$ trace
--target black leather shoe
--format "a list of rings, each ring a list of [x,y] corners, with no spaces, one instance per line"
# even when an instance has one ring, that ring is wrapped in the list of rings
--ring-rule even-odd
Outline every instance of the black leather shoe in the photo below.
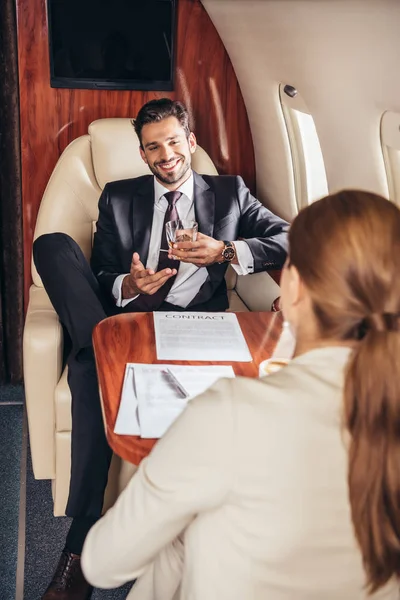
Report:
[[[80,559],[80,555],[73,554],[67,550],[63,550],[62,554],[52,580],[45,592],[41,600],[89,600],[92,594],[93,589],[85,579],[81,569]]]

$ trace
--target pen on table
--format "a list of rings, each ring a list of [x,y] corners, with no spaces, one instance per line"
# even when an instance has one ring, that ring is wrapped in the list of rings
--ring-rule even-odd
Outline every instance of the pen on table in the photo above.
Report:
[[[188,398],[189,394],[183,386],[176,377],[169,369],[162,371],[167,374],[170,380],[184,398]]]

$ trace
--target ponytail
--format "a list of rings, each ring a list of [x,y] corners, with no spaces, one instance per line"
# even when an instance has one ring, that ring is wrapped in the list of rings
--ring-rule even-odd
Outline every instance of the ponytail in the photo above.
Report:
[[[393,575],[400,576],[400,336],[398,314],[372,314],[362,322],[361,330],[364,334],[353,353],[347,370],[344,393],[344,407],[345,425],[350,435],[348,482],[352,519],[356,537],[360,547],[367,576],[367,589],[372,594],[389,581]]]
[[[311,204],[301,211],[294,220],[289,231],[290,262],[297,271],[313,309],[315,324],[299,323],[298,329],[327,343],[332,342],[349,344],[353,349],[347,369],[344,388],[343,422],[349,441],[348,487],[353,527],[363,559],[368,592],[373,593],[383,586],[394,576],[400,577],[400,277],[400,210],[395,204],[373,193],[355,190],[343,190]]]

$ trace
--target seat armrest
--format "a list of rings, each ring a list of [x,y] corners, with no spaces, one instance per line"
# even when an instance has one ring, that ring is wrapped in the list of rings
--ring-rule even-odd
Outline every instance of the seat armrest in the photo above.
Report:
[[[242,276],[238,276],[236,286],[236,292],[242,300],[251,311],[271,311],[271,306],[274,301],[280,294],[280,288],[278,285],[266,271],[258,273]]]
[[[29,294],[29,301],[23,336],[23,357],[24,379],[26,402],[33,470],[36,479],[53,479],[55,475],[55,388],[61,376],[63,355],[63,330],[57,315],[44,289],[32,284]]]

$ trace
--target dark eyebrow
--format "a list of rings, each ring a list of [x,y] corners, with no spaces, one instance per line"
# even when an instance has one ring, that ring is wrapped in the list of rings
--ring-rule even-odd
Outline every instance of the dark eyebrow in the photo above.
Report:
[[[175,135],[166,139],[167,142],[172,141],[180,137],[178,136],[180,135]],[[157,141],[153,141],[153,142],[146,143],[144,147],[146,148],[150,146],[158,143]]]

